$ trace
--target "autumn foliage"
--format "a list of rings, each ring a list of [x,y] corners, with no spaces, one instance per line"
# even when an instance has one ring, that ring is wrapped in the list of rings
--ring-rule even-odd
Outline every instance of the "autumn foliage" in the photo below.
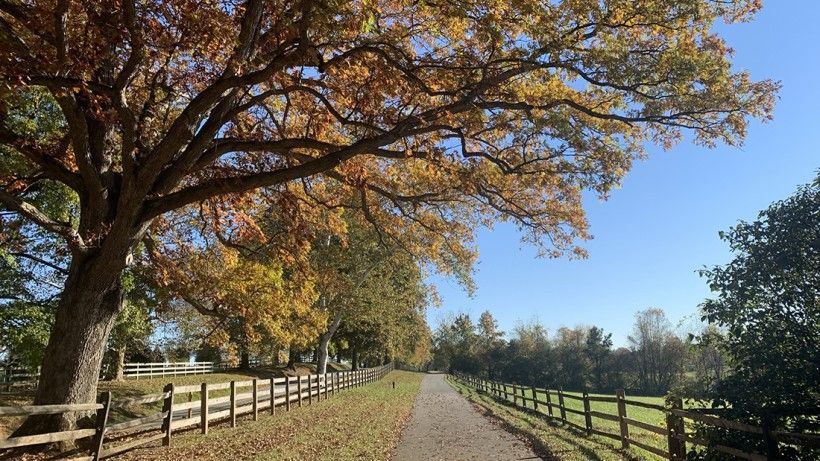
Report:
[[[754,0],[537,1],[533,0],[441,2],[413,1],[134,1],[0,0],[0,74],[6,95],[42,88],[55,99],[64,118],[58,137],[37,139],[0,123],[0,143],[14,150],[24,165],[0,177],[0,204],[65,240],[72,258],[44,365],[37,403],[66,403],[93,399],[95,382],[82,376],[96,376],[102,349],[121,300],[120,274],[151,227],[173,222],[174,210],[195,210],[202,204],[219,211],[207,226],[254,232],[256,208],[284,215],[285,248],[298,249],[328,214],[317,210],[349,210],[423,262],[457,273],[474,258],[473,233],[480,225],[512,220],[546,255],[584,255],[577,241],[590,237],[581,204],[585,189],[606,197],[650,142],[668,149],[685,136],[702,145],[741,144],[750,118],[769,119],[777,85],[731,68],[731,48],[712,30],[715,21],[748,21],[760,5]],[[61,182],[79,196],[79,211],[66,222],[29,203],[28,196],[42,182]],[[14,105],[0,106],[2,120],[14,114]],[[231,253],[214,255],[233,265]]]

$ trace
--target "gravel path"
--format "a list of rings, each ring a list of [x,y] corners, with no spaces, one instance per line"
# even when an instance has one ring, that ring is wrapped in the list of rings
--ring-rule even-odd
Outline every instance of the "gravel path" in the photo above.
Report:
[[[412,415],[392,459],[396,461],[439,460],[455,461],[470,460],[540,460],[524,442],[483,416],[463,397],[446,382],[444,374],[428,374],[422,382],[421,390],[415,401]]]

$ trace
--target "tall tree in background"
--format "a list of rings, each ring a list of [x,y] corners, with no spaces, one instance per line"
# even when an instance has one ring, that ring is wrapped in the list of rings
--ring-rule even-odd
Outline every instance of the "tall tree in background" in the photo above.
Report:
[[[382,322],[382,332],[374,332],[374,337],[382,336],[393,339],[396,328],[410,328],[410,325],[398,325],[390,320],[407,311],[424,311],[427,304],[427,288],[422,282],[423,274],[414,257],[394,242],[381,239],[378,233],[364,220],[358,221],[354,216],[346,219],[348,231],[345,240],[332,235],[322,236],[312,243],[312,251],[309,259],[311,268],[317,275],[316,285],[319,296],[314,307],[327,314],[327,322],[318,335],[318,350],[317,373],[325,373],[328,356],[328,345],[341,325],[347,323],[348,336],[360,325]]]
[[[555,341],[555,356],[558,367],[558,384],[569,389],[581,390],[587,388],[589,384],[588,379],[590,375],[591,366],[587,352],[587,338],[589,330],[587,327],[578,327],[572,328],[562,327],[557,330]]]
[[[724,346],[730,353],[732,373],[721,382],[711,397],[716,405],[729,407],[731,417],[748,421],[757,425],[765,423],[788,432],[818,432],[817,410],[820,406],[820,175],[814,183],[800,187],[795,194],[764,209],[753,222],[742,221],[729,231],[720,235],[729,245],[735,257],[728,264],[703,271],[717,297],[702,304],[704,319],[726,329]],[[806,446],[801,448],[782,445],[781,459],[817,459],[820,450]],[[765,451],[760,438],[747,436],[743,442]],[[722,437],[733,436],[723,431]]]
[[[612,344],[612,333],[605,334],[602,328],[592,326],[589,330],[586,339],[586,351],[590,364],[590,369],[594,387],[599,390],[609,387],[610,383],[606,383],[606,378],[608,363],[610,357]]]
[[[499,348],[504,345],[503,337],[505,333],[499,329],[497,322],[488,309],[481,313],[477,323],[479,348],[478,353],[480,362],[485,365],[486,370],[483,370],[489,378],[496,375],[497,362],[499,358]]]
[[[637,370],[640,388],[650,394],[657,394],[666,392],[670,387],[678,381],[682,373],[687,348],[685,343],[672,331],[671,326],[663,310],[655,308],[650,308],[636,314],[633,329],[628,339]]]
[[[759,7],[759,1],[657,0],[626,2],[520,0],[506,3],[479,1],[445,4],[411,1],[261,1],[194,3],[179,0],[135,2],[4,0],[0,2],[0,79],[14,91],[35,86],[51,93],[64,117],[58,136],[41,140],[9,123],[16,108],[0,105],[0,142],[25,159],[0,179],[0,201],[9,210],[65,240],[71,256],[35,399],[37,405],[93,401],[102,353],[122,300],[121,274],[153,221],[180,207],[217,199],[228,208],[243,208],[247,191],[265,187],[272,199],[296,187],[318,207],[351,203],[389,238],[401,239],[398,229],[427,235],[426,247],[432,260],[444,246],[466,253],[476,225],[511,219],[525,231],[525,240],[543,244],[545,254],[581,253],[574,240],[589,237],[581,205],[582,189],[592,189],[603,196],[620,181],[648,139],[669,148],[689,129],[698,144],[741,143],[749,117],[769,118],[777,85],[731,70],[730,49],[712,30],[715,21],[747,21]],[[78,195],[80,208],[67,220],[38,207],[30,198],[44,184],[57,182]],[[61,417],[46,417],[26,424],[20,433],[71,425]],[[325,183],[341,184],[328,195]]]
[[[334,309],[338,317],[348,344],[363,351],[362,343],[368,343],[367,349],[373,350],[381,349],[382,357],[396,357],[413,349],[418,341],[426,340],[426,321],[424,317],[429,300],[429,289],[423,282],[423,273],[411,256],[399,251],[384,259],[366,261],[364,268],[371,264],[370,274],[361,274],[357,271],[350,271],[355,278],[363,277],[349,291],[341,293],[335,300],[338,304]],[[323,353],[320,335],[320,359]],[[326,351],[322,361],[326,362]]]

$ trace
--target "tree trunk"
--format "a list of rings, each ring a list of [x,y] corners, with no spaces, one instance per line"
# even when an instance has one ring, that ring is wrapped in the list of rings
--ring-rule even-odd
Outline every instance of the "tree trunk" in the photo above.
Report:
[[[240,355],[240,360],[239,369],[242,370],[249,370],[250,368],[250,362],[249,353],[245,350],[243,349]]]
[[[358,370],[358,352],[354,347],[351,351],[352,370]]]
[[[115,369],[113,375],[113,379],[116,381],[124,381],[124,366],[126,351],[126,347],[122,346],[116,350],[116,356]]]
[[[41,374],[34,400],[34,405],[95,403],[102,360],[110,332],[122,307],[123,297],[121,275],[126,266],[130,249],[143,236],[148,224],[137,225],[129,224],[121,226],[112,226],[107,236],[98,246],[73,255],[57,309],[41,368]],[[84,415],[75,412],[53,415],[43,415],[31,416],[15,431],[14,436],[18,436],[73,429]]]
[[[45,352],[41,370],[41,375],[34,401],[34,405],[88,403],[95,402],[100,369],[109,334],[121,307],[123,294],[120,275],[125,266],[125,253],[120,262],[104,259],[99,255],[89,258],[73,258],[64,289],[56,313],[55,320]],[[15,436],[74,429],[82,416],[75,413],[41,415],[29,417],[15,432]]]
[[[319,336],[318,356],[317,363],[317,374],[325,374],[327,370],[328,354],[328,346],[331,339],[339,327],[342,317],[341,313],[337,311],[334,315],[326,331]]]
[[[295,370],[295,365],[299,352],[293,345],[289,346],[289,350],[288,361],[286,367]]]

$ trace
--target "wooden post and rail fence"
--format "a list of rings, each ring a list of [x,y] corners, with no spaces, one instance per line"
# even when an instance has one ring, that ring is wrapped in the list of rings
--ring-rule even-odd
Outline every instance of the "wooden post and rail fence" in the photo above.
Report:
[[[229,370],[235,368],[226,365],[212,362],[126,362],[123,366],[123,378],[128,379],[150,379],[165,376],[179,376],[214,373]],[[27,368],[11,363],[0,363],[0,390],[8,392],[15,386],[36,386],[40,375],[40,368]],[[257,366],[261,364],[261,360],[255,359],[250,361],[250,366]]]
[[[279,407],[289,412],[294,402],[300,407],[305,399],[310,405],[315,401],[325,400],[343,390],[361,386],[381,379],[393,369],[393,363],[374,368],[290,377],[283,377],[179,386],[169,383],[164,387],[163,392],[136,397],[113,400],[110,392],[100,393],[97,403],[62,405],[0,406],[0,417],[12,417],[83,412],[88,413],[95,412],[94,427],[29,436],[13,437],[0,441],[0,456],[4,450],[53,443],[83,440],[87,452],[68,459],[79,461],[104,459],[155,441],[162,441],[163,446],[170,446],[174,431],[198,427],[202,434],[207,434],[211,422],[227,420],[232,428],[236,426],[238,416],[249,414],[256,421],[261,410],[266,410],[273,416]],[[112,409],[150,404],[162,401],[162,408],[160,412],[112,424],[109,420]],[[211,392],[227,391],[228,395],[211,398]],[[115,446],[116,440],[127,437],[128,441]],[[194,394],[199,394],[199,399],[193,399]],[[187,396],[181,399],[174,396]]]
[[[686,443],[707,447],[732,457],[754,461],[766,461],[779,460],[778,443],[786,443],[801,446],[820,447],[820,434],[795,433],[773,430],[768,427],[760,427],[707,414],[695,409],[684,410],[681,398],[667,398],[667,406],[627,398],[623,389],[617,390],[613,396],[568,393],[560,389],[556,390],[506,383],[457,373],[453,374],[460,382],[494,398],[536,413],[578,430],[589,436],[595,435],[619,441],[622,449],[634,447],[672,461],[682,461],[686,459]],[[766,441],[767,453],[748,452],[743,449],[715,444],[687,433],[686,426],[688,420],[707,425],[759,435]],[[665,417],[665,427],[629,418],[628,407],[638,407],[662,412]],[[630,427],[638,428],[666,438],[666,449],[644,443],[630,436]],[[593,402],[603,402],[617,405],[617,415],[591,409]],[[607,432],[603,426],[594,426],[594,418],[617,423],[618,433]],[[568,408],[565,404],[565,399],[580,400],[583,410]],[[567,412],[583,418],[584,424],[567,419]],[[557,397],[557,404],[554,403],[553,397]]]

